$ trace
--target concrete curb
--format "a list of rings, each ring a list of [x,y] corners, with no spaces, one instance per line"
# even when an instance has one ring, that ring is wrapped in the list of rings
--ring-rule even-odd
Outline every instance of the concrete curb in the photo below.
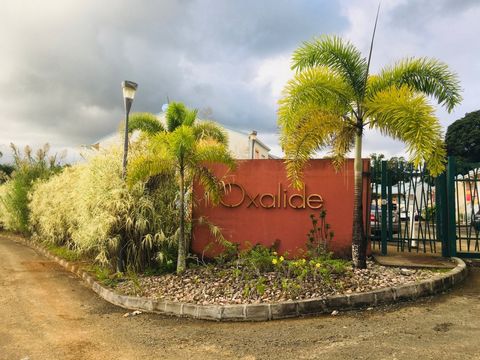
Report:
[[[459,258],[452,258],[457,264],[455,268],[446,273],[437,275],[430,279],[416,283],[394,287],[383,288],[367,292],[332,296],[322,299],[313,299],[266,304],[218,305],[201,305],[168,301],[158,301],[146,298],[118,294],[100,284],[90,275],[77,266],[52,254],[44,248],[33,242],[23,239],[24,243],[33,248],[48,258],[53,260],[65,268],[82,278],[91,289],[108,302],[126,309],[188,317],[199,319],[221,321],[262,321],[330,313],[335,310],[347,310],[358,309],[380,305],[412,300],[440,293],[463,281],[467,275],[467,270],[465,262]]]

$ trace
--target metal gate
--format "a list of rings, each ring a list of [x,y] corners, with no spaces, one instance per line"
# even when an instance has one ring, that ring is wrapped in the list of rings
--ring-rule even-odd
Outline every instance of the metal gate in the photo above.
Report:
[[[367,207],[367,234],[369,234],[373,250],[379,251],[383,254],[395,252],[425,253],[445,256],[480,257],[480,211],[479,207],[480,181],[480,169],[471,169],[458,173],[454,158],[449,158],[446,171],[434,179],[425,167],[416,168],[411,164],[400,161],[374,161],[370,170],[371,183],[370,192],[367,197],[371,200]]]
[[[450,225],[450,233],[451,242],[455,241],[454,251],[450,256],[457,256],[465,258],[480,258],[480,216],[479,201],[480,179],[480,168],[475,168],[465,169],[459,173],[455,163],[451,161],[449,164],[449,169],[452,176],[451,182],[453,182],[450,191],[452,192],[450,202],[455,204],[449,208],[450,213],[449,216],[451,220]]]

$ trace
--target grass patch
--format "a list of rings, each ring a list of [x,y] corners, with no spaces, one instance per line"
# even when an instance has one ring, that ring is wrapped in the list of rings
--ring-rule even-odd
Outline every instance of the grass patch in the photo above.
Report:
[[[123,274],[111,271],[110,269],[99,265],[93,264],[95,265],[90,265],[85,268],[85,270],[95,277],[97,281],[106,286],[111,287],[115,287],[119,283],[125,280],[125,278]]]
[[[135,292],[136,294],[142,292],[142,288],[137,274],[131,269],[125,273],[113,272],[110,268],[96,264],[89,264],[84,267],[85,270],[95,277],[96,280],[102,284],[109,287],[114,287],[119,283],[123,281],[129,280],[134,284]],[[76,252],[63,246],[59,246],[51,244],[46,247],[54,255],[71,262],[82,260],[82,257]],[[150,269],[150,273],[154,272]]]
[[[47,246],[47,249],[53,254],[61,258],[71,262],[77,261],[81,259],[81,256],[76,252],[75,251],[62,246],[59,246],[51,244]]]

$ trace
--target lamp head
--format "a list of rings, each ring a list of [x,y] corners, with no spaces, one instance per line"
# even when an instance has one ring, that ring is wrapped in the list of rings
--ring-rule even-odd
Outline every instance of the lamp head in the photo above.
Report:
[[[123,95],[125,99],[133,100],[135,95],[136,90],[138,86],[138,84],[134,82],[130,81],[123,81],[122,83]]]

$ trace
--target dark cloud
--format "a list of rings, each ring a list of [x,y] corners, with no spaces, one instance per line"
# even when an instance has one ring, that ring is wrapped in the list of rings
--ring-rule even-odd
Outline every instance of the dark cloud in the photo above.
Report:
[[[1,143],[29,141],[17,131],[28,128],[38,135],[30,138],[33,143],[49,140],[60,145],[88,143],[116,130],[122,115],[121,80],[130,79],[139,82],[139,89],[133,110],[158,112],[167,97],[183,101],[194,107],[211,107],[216,119],[226,124],[240,128],[256,127],[260,130],[273,130],[275,125],[274,101],[267,106],[259,99],[253,83],[257,67],[263,60],[275,55],[291,51],[300,41],[322,32],[341,30],[347,23],[338,16],[338,6],[328,1],[221,1],[208,0],[202,1],[177,0],[165,1],[57,1],[27,2],[10,0],[2,4],[4,15],[0,28],[0,41],[4,49],[0,65],[4,72],[0,77],[0,100],[2,129],[14,120],[16,126],[0,136]]]
[[[3,0],[0,27],[0,126],[0,151],[8,152],[6,146],[9,142],[38,144],[49,141],[54,148],[69,147],[92,143],[117,130],[123,113],[120,84],[125,79],[139,82],[139,90],[132,110],[158,112],[167,98],[183,101],[192,107],[212,109],[214,118],[232,128],[248,130],[255,129],[274,142],[276,129],[275,107],[279,92],[288,76],[289,55],[303,41],[324,33],[335,33],[345,36],[367,54],[378,0],[299,1],[285,0],[245,0],[241,1],[197,0],[128,1],[124,0],[84,1],[49,0],[37,1]],[[400,2],[385,0],[382,4],[372,66],[373,71],[406,56],[432,56],[447,62],[459,74],[464,90],[465,102],[452,114],[438,113],[444,126],[478,107],[479,78],[478,51],[474,45],[480,26],[477,19],[480,14],[479,1],[429,0],[409,0]],[[371,134],[366,141],[365,152],[383,151],[395,154],[404,150],[400,144],[382,140],[379,134]]]

